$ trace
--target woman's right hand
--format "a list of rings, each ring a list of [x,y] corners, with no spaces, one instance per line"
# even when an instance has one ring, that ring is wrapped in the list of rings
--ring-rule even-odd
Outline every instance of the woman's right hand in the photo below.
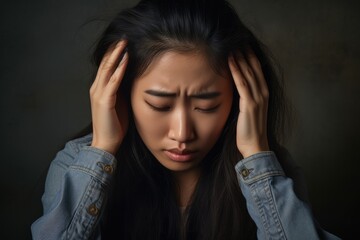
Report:
[[[117,94],[125,72],[126,66],[128,62],[128,53],[126,52],[119,64],[119,59],[127,44],[125,40],[118,42],[115,46],[109,48],[105,54],[98,69],[96,77],[90,89],[91,110],[92,114],[93,134],[93,138],[91,146],[97,148],[104,150],[114,155],[118,150],[127,130],[128,122],[127,107],[123,98]]]

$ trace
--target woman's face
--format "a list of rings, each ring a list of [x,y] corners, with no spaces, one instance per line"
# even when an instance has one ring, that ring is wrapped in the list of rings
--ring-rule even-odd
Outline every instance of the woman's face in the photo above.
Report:
[[[198,165],[215,144],[221,133],[230,112],[232,101],[232,85],[230,77],[225,78],[215,73],[202,54],[190,53],[167,52],[155,59],[143,75],[134,81],[131,94],[131,102],[135,123],[140,136],[147,147],[160,163],[168,169],[176,172],[181,171],[197,170]]]

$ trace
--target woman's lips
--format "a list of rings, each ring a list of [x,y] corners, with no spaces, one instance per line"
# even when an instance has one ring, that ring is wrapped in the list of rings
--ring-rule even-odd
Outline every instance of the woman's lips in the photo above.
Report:
[[[178,162],[184,162],[191,161],[194,157],[195,153],[194,151],[190,151],[184,150],[186,151],[172,150],[165,150],[165,154],[172,160]]]

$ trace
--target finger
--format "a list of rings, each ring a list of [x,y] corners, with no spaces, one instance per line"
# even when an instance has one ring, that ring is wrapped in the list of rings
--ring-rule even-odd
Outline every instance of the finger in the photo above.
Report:
[[[121,54],[125,48],[127,42],[124,40],[116,44],[115,48],[110,48],[105,55],[99,67],[98,72],[98,80],[97,78],[98,83],[97,84],[101,87],[105,87],[116,68],[118,64],[119,58]]]
[[[108,61],[109,58],[114,49],[113,47],[109,47],[105,53],[101,61],[97,70],[96,78],[95,79],[93,83],[91,88],[96,88],[97,84],[99,81],[101,73],[102,70],[106,61]],[[121,42],[117,43],[118,44]]]
[[[103,57],[101,61],[97,70],[97,73],[94,81],[91,87],[90,92],[95,92],[98,85],[98,83],[101,79],[105,80],[103,79],[104,75],[103,73],[104,71],[104,66],[106,62],[108,62],[111,55],[114,51],[122,42],[122,40],[115,45],[115,47],[111,46],[108,48]],[[104,84],[100,85],[103,86],[104,86]]]
[[[242,53],[238,53],[237,62],[242,73],[245,78],[245,79],[250,87],[250,92],[253,98],[257,100],[259,97],[260,91],[259,93],[259,88],[257,80],[253,70],[247,60]]]
[[[262,70],[261,64],[254,52],[253,53],[252,49],[249,49],[248,52],[248,61],[255,74],[256,78],[258,81],[259,88],[261,93],[264,97],[267,97],[269,93],[268,91],[268,87]]]
[[[240,69],[235,61],[234,56],[231,54],[228,59],[229,67],[233,77],[237,90],[239,94],[240,98],[250,99],[251,97],[248,84]]]
[[[121,61],[113,74],[110,79],[107,85],[105,90],[106,92],[106,94],[113,95],[118,91],[119,87],[121,84],[123,77],[125,73],[126,68],[128,61],[128,52],[126,52],[123,57]]]

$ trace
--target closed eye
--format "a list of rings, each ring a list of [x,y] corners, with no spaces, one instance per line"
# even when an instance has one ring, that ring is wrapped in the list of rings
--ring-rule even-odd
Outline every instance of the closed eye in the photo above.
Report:
[[[195,108],[195,110],[200,111],[198,112],[209,113],[215,112],[219,107],[221,105],[219,104],[213,107],[204,109],[205,108]]]
[[[146,101],[145,101],[151,109],[156,111],[163,112],[169,111],[171,109],[170,106],[166,106],[162,107],[158,106],[155,106]]]
[[[152,104],[148,103],[150,102],[145,101],[149,107],[153,110],[160,112],[165,112],[170,110],[172,108],[169,106],[156,106]],[[196,111],[204,113],[210,113],[214,112],[219,108],[220,104],[219,104],[215,106],[210,108],[195,108]]]

